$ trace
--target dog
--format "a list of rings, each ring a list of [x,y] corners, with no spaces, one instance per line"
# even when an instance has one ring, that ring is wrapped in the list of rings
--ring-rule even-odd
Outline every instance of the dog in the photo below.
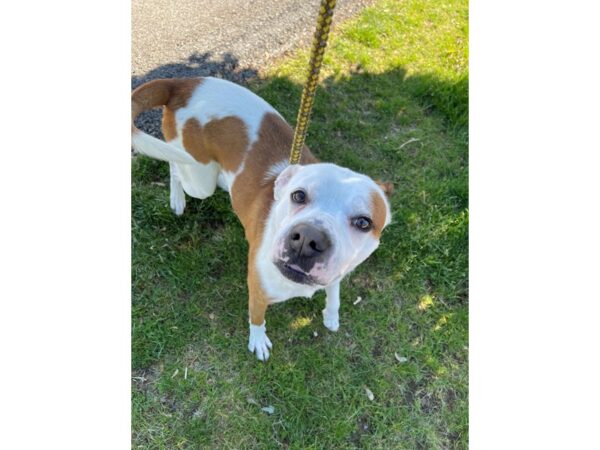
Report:
[[[268,360],[272,344],[266,333],[265,311],[269,305],[295,297],[311,297],[316,291],[325,289],[326,305],[322,312],[324,325],[333,332],[339,329],[340,281],[370,255],[378,246],[382,231],[391,221],[390,203],[391,184],[376,182],[367,176],[330,163],[322,163],[304,146],[299,164],[290,165],[288,161],[294,131],[272,106],[246,88],[221,79],[205,77],[185,79],[159,79],[141,85],[132,92],[132,148],[137,152],[170,163],[170,208],[179,216],[185,211],[186,195],[201,199],[212,196],[217,186],[229,192],[233,209],[243,225],[249,246],[247,279],[249,296],[249,349],[261,361]],[[133,121],[142,111],[163,106],[162,130],[165,142],[135,128]]]

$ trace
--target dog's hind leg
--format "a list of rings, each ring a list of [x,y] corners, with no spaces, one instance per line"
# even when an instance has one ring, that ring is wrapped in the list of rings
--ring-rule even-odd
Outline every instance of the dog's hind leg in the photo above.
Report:
[[[183,214],[186,204],[185,193],[178,173],[176,164],[172,162],[169,162],[170,172],[170,207],[177,216],[179,216]]]

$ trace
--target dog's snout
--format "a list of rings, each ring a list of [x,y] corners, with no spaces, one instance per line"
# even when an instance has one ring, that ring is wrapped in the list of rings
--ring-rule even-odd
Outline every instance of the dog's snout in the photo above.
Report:
[[[309,224],[298,224],[291,229],[288,238],[288,247],[298,256],[306,258],[312,258],[323,254],[331,245],[331,241],[325,232]]]

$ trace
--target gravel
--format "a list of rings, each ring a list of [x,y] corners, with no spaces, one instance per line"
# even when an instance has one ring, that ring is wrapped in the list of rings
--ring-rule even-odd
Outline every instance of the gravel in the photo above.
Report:
[[[301,45],[308,45],[311,41],[320,0],[301,1],[293,0],[265,0],[251,1],[229,0],[132,0],[132,89],[147,81],[158,78],[216,76],[244,84],[268,63]],[[368,5],[372,4],[374,0],[338,0],[334,14],[334,25],[352,16]],[[160,137],[160,111],[151,111],[141,115],[136,124],[147,132]]]

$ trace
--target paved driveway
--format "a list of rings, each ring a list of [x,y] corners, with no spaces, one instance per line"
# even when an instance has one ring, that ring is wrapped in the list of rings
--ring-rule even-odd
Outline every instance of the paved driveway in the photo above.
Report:
[[[155,78],[188,77],[214,75],[241,83],[255,75],[264,64],[303,44],[311,43],[320,0],[257,0],[132,0],[132,88]],[[338,0],[334,16],[334,24],[348,18],[373,2],[373,0]],[[160,111],[153,110],[140,115],[136,124],[150,134],[160,137]]]
[[[299,45],[309,43],[313,34],[317,10],[321,0],[254,0],[132,0],[132,82],[134,86],[146,80],[161,77],[204,75],[236,71],[241,81],[251,75],[266,62],[280,56]],[[349,18],[373,0],[338,0],[333,23]]]

